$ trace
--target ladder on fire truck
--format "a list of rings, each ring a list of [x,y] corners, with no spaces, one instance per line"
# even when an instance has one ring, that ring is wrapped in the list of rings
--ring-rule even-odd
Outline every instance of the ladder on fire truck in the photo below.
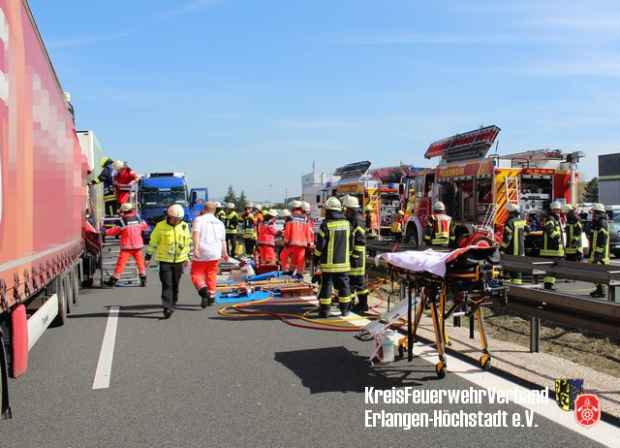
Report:
[[[102,252],[102,282],[110,278],[114,271],[120,251],[120,239],[116,237],[112,237],[106,236],[103,243]],[[127,263],[123,273],[116,286],[140,286],[140,279],[138,269],[132,256]],[[113,227],[117,225],[122,225],[121,217],[117,216],[107,217],[103,219],[104,228]]]

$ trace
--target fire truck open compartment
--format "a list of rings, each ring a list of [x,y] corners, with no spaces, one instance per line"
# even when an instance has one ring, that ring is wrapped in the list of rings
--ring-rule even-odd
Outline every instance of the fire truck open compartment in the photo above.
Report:
[[[527,213],[542,212],[548,208],[553,197],[553,178],[551,175],[531,174],[522,174],[520,178],[520,193],[521,191],[520,203],[522,210]]]

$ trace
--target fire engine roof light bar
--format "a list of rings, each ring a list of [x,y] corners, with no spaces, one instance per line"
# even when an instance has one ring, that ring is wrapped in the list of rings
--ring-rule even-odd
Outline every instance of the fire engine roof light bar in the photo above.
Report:
[[[371,165],[371,161],[362,161],[353,163],[340,167],[334,171],[334,176],[349,177],[361,176],[368,172]]]
[[[444,160],[448,162],[476,159],[485,157],[495,141],[501,129],[494,125],[485,127],[436,141],[429,146],[425,154],[425,158],[429,159],[440,156]]]

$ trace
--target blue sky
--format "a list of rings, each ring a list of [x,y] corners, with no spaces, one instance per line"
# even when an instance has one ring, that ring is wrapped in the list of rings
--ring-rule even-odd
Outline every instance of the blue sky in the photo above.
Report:
[[[300,192],[300,175],[310,171],[313,159],[325,172],[345,163],[367,159],[377,167],[406,163],[428,165],[422,156],[430,141],[492,123],[501,127],[500,153],[547,147],[584,150],[588,156],[582,166],[586,178],[596,174],[598,154],[619,152],[618,127],[620,116],[620,1],[567,2],[538,0],[502,1],[324,0],[284,1],[198,0],[64,1],[29,0],[65,90],[71,91],[80,129],[94,129],[110,156],[124,159],[141,172],[172,169],[186,172],[195,186],[209,186],[213,196],[222,196],[230,183],[256,200],[282,198],[286,189],[290,195]]]

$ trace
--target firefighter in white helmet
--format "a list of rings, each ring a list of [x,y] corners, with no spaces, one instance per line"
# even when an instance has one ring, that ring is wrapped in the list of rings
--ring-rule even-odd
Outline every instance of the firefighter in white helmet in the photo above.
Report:
[[[525,256],[525,235],[527,231],[526,221],[520,216],[520,207],[516,204],[511,203],[506,206],[509,216],[504,228],[503,237],[501,244],[501,250],[503,253],[517,256]],[[523,284],[521,272],[511,272],[511,282],[516,285]]]
[[[220,202],[215,202],[216,207],[216,211],[215,215],[220,221],[225,222],[226,216],[226,212],[224,208],[224,205]]]
[[[353,305],[353,309],[359,313],[368,312],[368,296],[369,292],[367,278],[365,269],[366,265],[366,234],[365,221],[358,199],[353,196],[348,195],[343,198],[342,204],[345,211],[345,215],[351,226],[351,238],[350,261],[351,269],[349,272],[349,282],[351,291],[353,298],[357,298],[357,303]]]
[[[563,258],[565,254],[564,242],[562,235],[561,215],[562,207],[560,201],[553,201],[550,206],[550,209],[545,219],[543,227],[543,247],[540,251],[541,257],[558,258]],[[556,279],[554,275],[546,274],[544,278],[544,288],[548,290],[555,289]]]
[[[566,222],[565,226],[566,240],[566,247],[565,251],[566,255],[566,260],[579,262],[583,260],[583,242],[582,240],[584,232],[583,225],[578,214],[578,211],[570,205],[566,205]]]
[[[326,214],[316,237],[316,246],[314,252],[314,265],[319,267],[320,273],[320,287],[318,296],[319,302],[319,318],[325,318],[329,316],[332,300],[332,287],[336,288],[338,296],[340,311],[343,316],[349,315],[351,297],[348,273],[351,269],[350,260],[351,226],[349,222],[342,213],[342,207],[340,201],[335,197],[330,197],[324,204]]]
[[[168,207],[166,219],[157,223],[151,235],[146,257],[147,263],[154,254],[156,259],[159,263],[159,274],[162,285],[162,300],[164,317],[168,318],[172,315],[178,299],[180,281],[185,266],[189,261],[191,237],[188,223],[183,221],[184,215],[184,208],[178,204],[174,204]]]
[[[610,263],[610,243],[609,230],[606,211],[603,204],[598,203],[593,206],[592,211],[593,216],[590,251],[589,261],[593,264],[601,264],[606,265]],[[602,284],[597,284],[595,290],[589,294],[596,298],[601,298],[605,296],[605,286]]]
[[[440,201],[436,201],[433,206],[433,213],[429,216],[424,235],[425,245],[440,248],[446,248],[454,243],[454,224],[452,218],[446,214],[446,209],[444,203]]]
[[[256,217],[254,213],[254,204],[250,202],[246,206],[245,210],[241,217],[242,229],[242,237],[244,242],[245,250],[246,255],[253,256],[256,244],[257,234],[257,222]]]
[[[227,211],[224,218],[224,222],[226,229],[226,237],[228,254],[232,257],[236,256],[237,237],[238,233],[239,217],[235,209],[235,205],[232,201],[226,204],[226,209]]]

